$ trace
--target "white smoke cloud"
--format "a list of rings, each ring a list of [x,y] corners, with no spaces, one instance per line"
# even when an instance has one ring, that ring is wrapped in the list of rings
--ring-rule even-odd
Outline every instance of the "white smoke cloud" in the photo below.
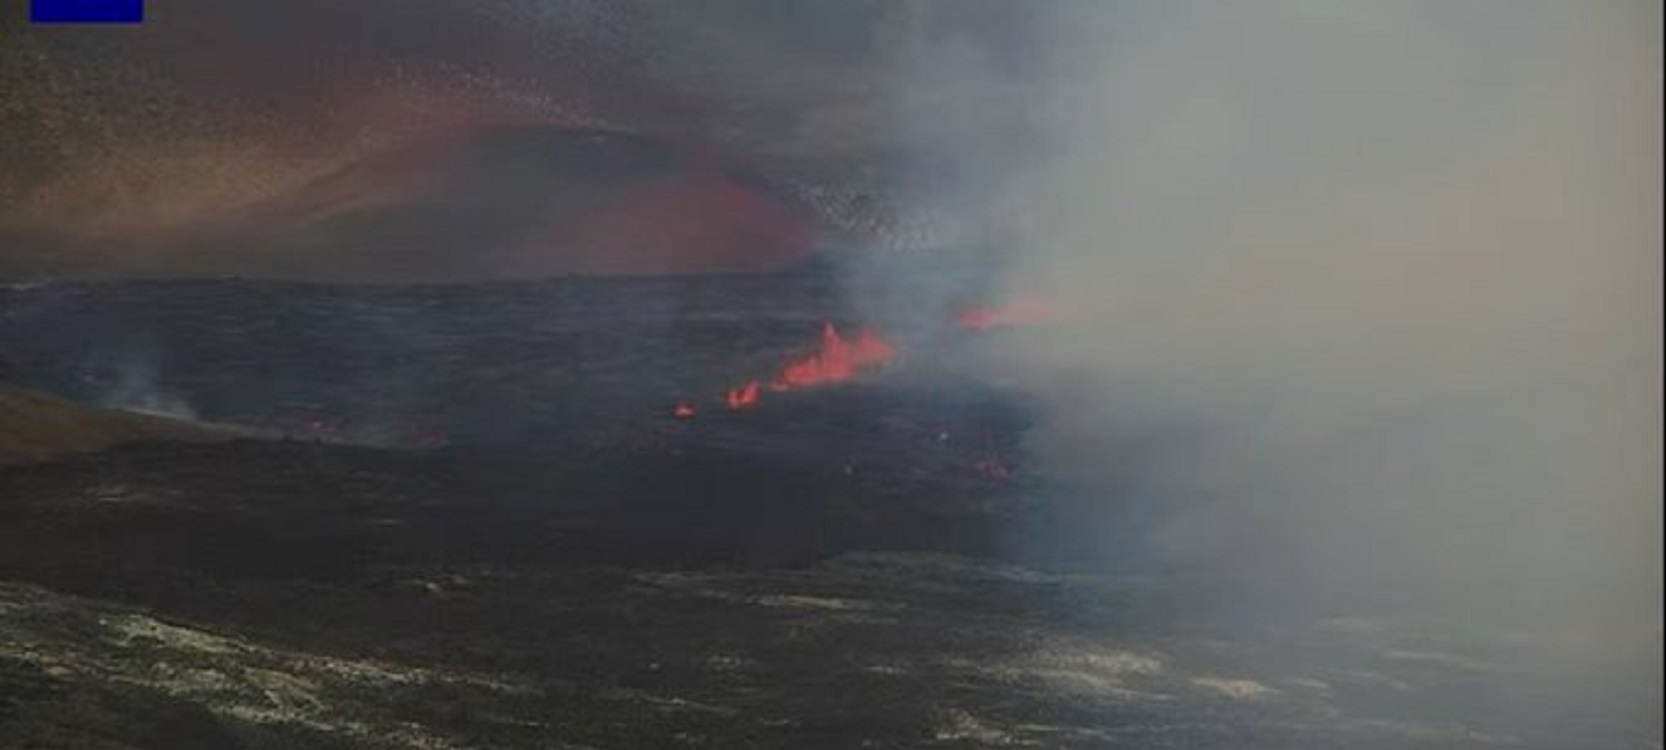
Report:
[[[1055,399],[1057,416],[1036,434],[1030,448],[1046,472],[1103,488],[1103,503],[1155,502],[1154,540],[1165,561],[1235,577],[1245,610],[1322,606],[1373,590],[1385,600],[1474,623],[1577,627],[1659,647],[1661,564],[1661,83],[1660,6],[1641,2],[1145,2],[1042,4],[1053,62],[1038,110],[1046,159],[1018,177],[992,217],[1016,248],[1014,285],[1040,294],[1060,311],[1060,324],[1013,338],[997,368]],[[1134,436],[1181,435],[1129,462],[1114,454]]]

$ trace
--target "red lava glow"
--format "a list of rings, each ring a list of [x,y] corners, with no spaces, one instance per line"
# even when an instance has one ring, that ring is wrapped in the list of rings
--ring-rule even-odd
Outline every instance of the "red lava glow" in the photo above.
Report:
[[[343,431],[343,425],[340,419],[326,415],[312,417],[305,423],[304,430],[314,436],[339,436]]]
[[[990,307],[974,307],[961,310],[955,317],[955,322],[959,327],[979,331],[986,331],[996,328],[1032,324],[1045,320],[1048,316],[1045,306],[1032,298],[1020,297],[998,306]]]
[[[780,392],[840,382],[850,379],[870,368],[885,362],[895,355],[895,347],[875,332],[866,328],[859,329],[854,336],[847,338],[830,322],[824,324],[821,339],[817,349],[788,361],[768,383],[769,390]],[[724,402],[729,410],[741,410],[758,406],[764,384],[759,380],[750,380],[725,391]],[[672,415],[680,419],[692,418],[696,413],[694,407],[686,403],[678,403]]]
[[[847,381],[874,367],[884,364],[896,355],[896,347],[871,329],[860,328],[848,339],[830,321],[823,326],[818,348],[788,360],[767,383],[769,391],[782,392]],[[985,429],[983,455],[972,462],[971,468],[986,480],[1002,483],[1013,481],[1017,476],[1015,465],[1001,456],[992,434]],[[724,393],[724,404],[730,410],[747,410],[759,406],[766,382],[753,378],[731,388]],[[1011,322],[1035,320],[1036,316],[1032,307],[1020,307],[999,312],[991,311],[988,317],[961,316],[962,324],[981,330]],[[697,414],[695,407],[686,401],[676,403],[671,414],[678,419],[691,419]],[[950,438],[948,427],[939,426],[929,433],[936,442],[945,444]],[[847,458],[842,465],[844,475],[853,475],[859,470],[854,458]]]
[[[752,380],[744,384],[728,390],[725,398],[727,407],[735,410],[750,408],[758,404],[760,392],[760,385],[758,380]]]
[[[845,339],[831,322],[824,325],[820,346],[818,350],[787,363],[771,382],[771,390],[782,391],[848,380],[863,370],[889,360],[896,352],[891,344],[869,329],[861,328],[852,339]]]
[[[974,468],[987,479],[1003,481],[1013,479],[1014,471],[999,455],[992,434],[986,430],[984,434],[985,456],[974,463]]]
[[[994,457],[981,459],[974,464],[975,469],[982,475],[989,479],[1002,480],[1010,479],[1013,475],[1011,469],[999,459]]]

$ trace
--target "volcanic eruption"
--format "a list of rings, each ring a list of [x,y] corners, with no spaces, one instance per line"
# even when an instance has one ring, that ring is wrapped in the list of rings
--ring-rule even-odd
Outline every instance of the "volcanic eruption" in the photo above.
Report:
[[[847,381],[890,360],[897,351],[893,345],[870,328],[862,327],[848,340],[831,321],[824,323],[818,348],[788,361],[768,382],[770,391],[781,392]],[[725,392],[725,403],[730,410],[751,408],[759,403],[762,387],[761,380],[751,379],[729,389]],[[678,416],[692,416],[692,408],[687,415],[679,409]]]
[[[793,389],[849,380],[861,371],[889,360],[895,353],[894,347],[869,328],[860,328],[853,339],[846,340],[831,322],[826,322],[823,328],[819,349],[786,365],[771,382],[771,389],[779,392]]]

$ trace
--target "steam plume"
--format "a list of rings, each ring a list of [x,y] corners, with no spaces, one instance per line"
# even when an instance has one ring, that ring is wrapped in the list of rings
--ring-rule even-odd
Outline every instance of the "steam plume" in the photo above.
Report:
[[[1059,326],[1013,338],[996,367],[1058,400],[1058,416],[1034,436],[1030,450],[1052,476],[1073,478],[1106,505],[1142,503],[1157,560],[1233,577],[1240,598],[1209,603],[1250,614],[1333,606],[1365,596],[1482,626],[1564,626],[1606,643],[1659,646],[1661,525],[1661,139],[1660,5],[1640,2],[1483,2],[1040,3],[1050,58],[1038,112],[1042,157],[1001,200],[995,223],[1014,249],[1012,285],[1042,297],[1063,316]],[[1149,437],[1136,461],[1117,453]]]

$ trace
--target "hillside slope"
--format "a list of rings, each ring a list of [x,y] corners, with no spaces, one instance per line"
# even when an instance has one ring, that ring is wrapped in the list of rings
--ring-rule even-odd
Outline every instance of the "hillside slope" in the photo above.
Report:
[[[88,407],[22,388],[0,383],[0,465],[48,460],[65,454],[94,451],[124,443],[152,441],[192,441],[228,439],[239,434],[230,428],[202,425],[148,415]]]

